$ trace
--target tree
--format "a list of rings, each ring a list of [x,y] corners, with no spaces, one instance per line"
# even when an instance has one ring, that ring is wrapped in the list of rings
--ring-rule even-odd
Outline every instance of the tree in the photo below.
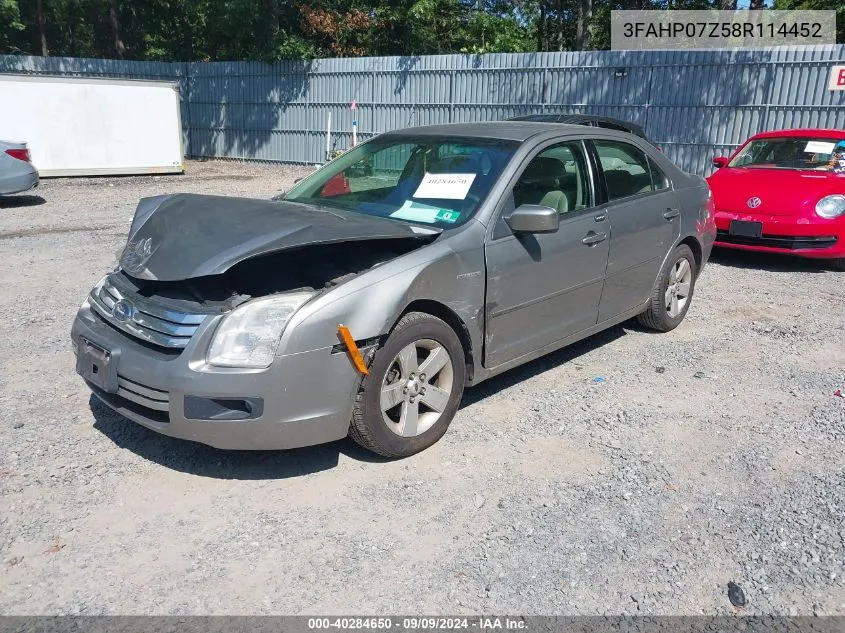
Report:
[[[5,27],[0,26],[0,50],[6,49],[12,52],[20,52],[16,44],[18,35],[25,30],[25,26],[22,20],[18,0],[0,0],[0,25],[6,24]]]
[[[315,37],[329,49],[333,55],[340,57],[357,56],[363,56],[367,53],[366,42],[364,36],[372,27],[377,26],[377,22],[372,15],[356,8],[345,12],[302,5],[300,9],[304,21],[306,33]]]
[[[610,18],[613,10],[736,8],[736,0],[0,0],[0,53],[174,61],[304,59],[327,56],[408,55],[606,49],[610,44]],[[845,4],[842,0],[749,0],[751,8],[760,9],[772,1],[775,9],[830,9],[838,11],[838,42],[845,42]]]
[[[533,50],[533,46],[530,30],[522,23],[518,5],[500,0],[490,0],[486,2],[479,0],[470,11],[466,24],[464,38],[467,42],[460,48],[461,52],[477,54],[500,52],[525,52]]]
[[[36,0],[36,17],[40,43],[41,55],[45,57],[49,55],[46,36],[46,20],[44,11],[43,0]]]
[[[115,52],[119,58],[123,58],[126,48],[120,36],[120,24],[118,18],[118,11],[117,0],[110,0],[109,15],[109,21],[113,32],[114,42],[114,48]]]
[[[576,42],[575,44],[576,50],[584,50],[588,48],[589,38],[589,27],[592,17],[592,0],[580,0],[578,14],[576,32]]]
[[[836,41],[839,43],[845,43],[845,4],[840,0],[775,0],[773,9],[778,10],[832,10],[836,11]]]

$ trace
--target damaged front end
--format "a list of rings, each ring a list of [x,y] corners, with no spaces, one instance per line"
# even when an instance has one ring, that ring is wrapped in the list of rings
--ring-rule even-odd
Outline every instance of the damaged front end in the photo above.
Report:
[[[90,293],[89,302],[95,313],[110,325],[148,344],[174,351],[186,347],[201,323],[209,316],[229,313],[251,300],[275,297],[286,306],[280,314],[265,310],[255,315],[250,321],[289,318],[293,311],[315,296],[354,278],[359,274],[421,246],[423,242],[418,237],[346,244],[313,245],[261,256],[243,261],[223,273],[176,281],[154,281],[139,279],[120,269],[105,277]],[[224,366],[239,366],[235,359],[211,349],[209,361]],[[266,346],[261,358],[262,367],[268,365],[275,349]],[[256,324],[243,323],[239,331],[254,332]],[[253,362],[243,366],[255,366]]]
[[[452,279],[457,261],[448,247],[433,244],[442,231],[384,218],[362,216],[300,204],[246,199],[180,195],[147,199],[140,205],[118,264],[92,291],[76,315],[71,335],[77,356],[76,370],[98,400],[119,414],[157,432],[226,449],[248,450],[293,448],[337,440],[347,435],[354,399],[367,369],[362,359],[354,366],[356,345],[380,336],[406,296],[429,296],[421,287],[435,291],[433,276],[420,277],[420,267],[429,265],[425,254],[412,252],[430,244],[440,269],[435,279]],[[336,333],[345,333],[345,355],[337,350]]]
[[[117,268],[92,290],[88,300],[93,311],[110,325],[147,344],[174,351],[186,347],[201,323],[209,316],[230,313],[251,300],[267,299],[240,312],[241,323],[234,314],[224,322],[231,331],[219,333],[209,353],[209,361],[220,366],[262,367],[270,364],[281,328],[295,310],[316,295],[352,279],[363,272],[429,243],[439,234],[435,231],[420,231],[406,224],[378,218],[358,218],[296,205],[258,200],[182,194],[145,199],[139,206]],[[243,347],[251,344],[252,350],[248,355]]]

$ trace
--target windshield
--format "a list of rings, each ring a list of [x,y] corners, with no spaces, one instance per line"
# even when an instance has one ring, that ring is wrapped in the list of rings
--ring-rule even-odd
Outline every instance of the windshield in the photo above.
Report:
[[[728,167],[806,170],[816,170],[845,173],[845,139],[802,137],[775,137],[755,140],[746,144],[730,162]]]
[[[392,136],[373,139],[349,151],[302,181],[285,196],[286,200],[334,207],[353,212],[445,228],[458,226],[472,217],[486,197],[519,144],[511,141],[433,136]]]

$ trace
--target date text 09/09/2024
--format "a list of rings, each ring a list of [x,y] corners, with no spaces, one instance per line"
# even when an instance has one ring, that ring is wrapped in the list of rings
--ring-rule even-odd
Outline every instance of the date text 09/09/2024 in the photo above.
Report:
[[[526,630],[527,625],[524,619],[517,617],[406,617],[399,619],[383,617],[342,617],[338,618],[309,618],[307,624],[308,630],[397,630],[402,631],[465,630]]]

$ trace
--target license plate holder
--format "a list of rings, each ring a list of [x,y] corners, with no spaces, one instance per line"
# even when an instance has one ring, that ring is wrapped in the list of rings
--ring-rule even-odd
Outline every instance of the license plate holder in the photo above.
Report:
[[[88,340],[83,337],[79,337],[76,372],[92,384],[108,393],[118,393],[118,382],[117,363],[119,355],[119,350],[109,350]]]
[[[755,238],[762,238],[762,222],[744,221],[734,220],[730,222],[729,234],[733,236]]]

